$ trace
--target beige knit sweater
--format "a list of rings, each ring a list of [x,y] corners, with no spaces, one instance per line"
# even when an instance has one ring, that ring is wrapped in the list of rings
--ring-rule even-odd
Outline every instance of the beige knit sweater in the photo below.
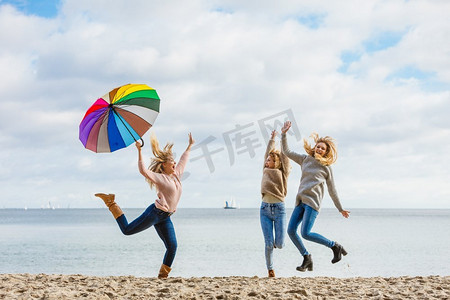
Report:
[[[281,202],[283,202],[286,196],[287,192],[287,182],[290,171],[290,164],[289,159],[284,154],[280,153],[280,157],[281,169],[276,169],[266,168],[265,163],[270,151],[275,148],[275,142],[272,138],[268,144],[264,157],[263,174],[261,184],[261,193],[263,198],[267,194],[278,199]]]

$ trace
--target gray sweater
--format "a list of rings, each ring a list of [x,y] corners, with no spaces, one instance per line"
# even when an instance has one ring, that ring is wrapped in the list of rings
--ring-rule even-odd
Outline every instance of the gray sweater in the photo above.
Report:
[[[281,150],[286,156],[300,165],[302,170],[302,174],[298,191],[296,198],[296,207],[301,203],[306,204],[319,212],[324,193],[324,185],[327,184],[328,192],[336,207],[341,212],[343,209],[341,205],[335,188],[332,170],[330,166],[324,166],[312,156],[303,154],[300,154],[290,151],[287,142],[286,134],[282,134],[281,143]]]

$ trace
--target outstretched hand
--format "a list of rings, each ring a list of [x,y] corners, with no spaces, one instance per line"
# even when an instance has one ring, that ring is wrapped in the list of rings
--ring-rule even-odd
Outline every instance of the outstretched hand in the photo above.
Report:
[[[285,134],[290,128],[292,124],[290,121],[286,121],[284,124],[284,125],[281,129],[282,133]]]
[[[138,151],[140,151],[142,147],[142,145],[138,140],[137,142],[136,140],[135,145]]]
[[[342,212],[341,210],[341,214],[346,218],[349,218],[350,211],[343,210]]]
[[[277,134],[276,130],[273,130],[271,133],[271,139],[274,139]]]
[[[195,142],[195,140],[193,138],[191,133],[189,133],[189,142],[188,149],[192,148],[191,147]]]

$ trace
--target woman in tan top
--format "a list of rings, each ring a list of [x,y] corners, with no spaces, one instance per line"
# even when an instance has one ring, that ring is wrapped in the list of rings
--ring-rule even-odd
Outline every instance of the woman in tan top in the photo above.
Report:
[[[155,157],[153,158],[149,168],[146,169],[142,159],[141,148],[141,144],[136,141],[136,145],[138,152],[138,167],[140,172],[146,179],[149,183],[151,188],[156,187],[157,195],[157,199],[140,216],[129,224],[121,209],[115,202],[115,195],[99,193],[94,195],[103,200],[115,218],[123,234],[128,235],[132,235],[154,226],[159,236],[164,243],[166,248],[166,252],[157,278],[167,278],[176,253],[177,245],[177,241],[173,224],[170,217],[176,210],[182,192],[181,177],[188,159],[189,153],[194,141],[191,134],[189,134],[189,143],[187,149],[182,155],[177,165],[173,157],[172,150],[173,144],[168,144],[161,150],[158,142],[155,136],[151,136],[152,151]]]
[[[286,229],[286,217],[284,200],[287,192],[287,179],[289,175],[290,169],[289,159],[279,151],[274,149],[275,143],[274,139],[276,135],[276,131],[272,131],[271,138],[268,144],[264,157],[264,162],[263,175],[261,185],[262,202],[260,210],[260,220],[265,242],[265,252],[266,264],[268,271],[269,277],[275,277],[273,266],[273,251],[274,247],[280,249],[284,246],[284,242]],[[275,239],[274,237],[275,230]]]

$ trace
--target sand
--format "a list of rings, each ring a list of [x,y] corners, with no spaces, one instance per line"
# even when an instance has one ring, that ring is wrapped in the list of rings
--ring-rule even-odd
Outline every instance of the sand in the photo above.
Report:
[[[450,276],[405,277],[385,278],[380,277],[364,278],[347,278],[343,279],[327,277],[297,277],[283,278],[235,277],[169,278],[164,280],[130,276],[101,277],[78,275],[14,274],[0,274],[0,299],[148,299],[450,299]]]

